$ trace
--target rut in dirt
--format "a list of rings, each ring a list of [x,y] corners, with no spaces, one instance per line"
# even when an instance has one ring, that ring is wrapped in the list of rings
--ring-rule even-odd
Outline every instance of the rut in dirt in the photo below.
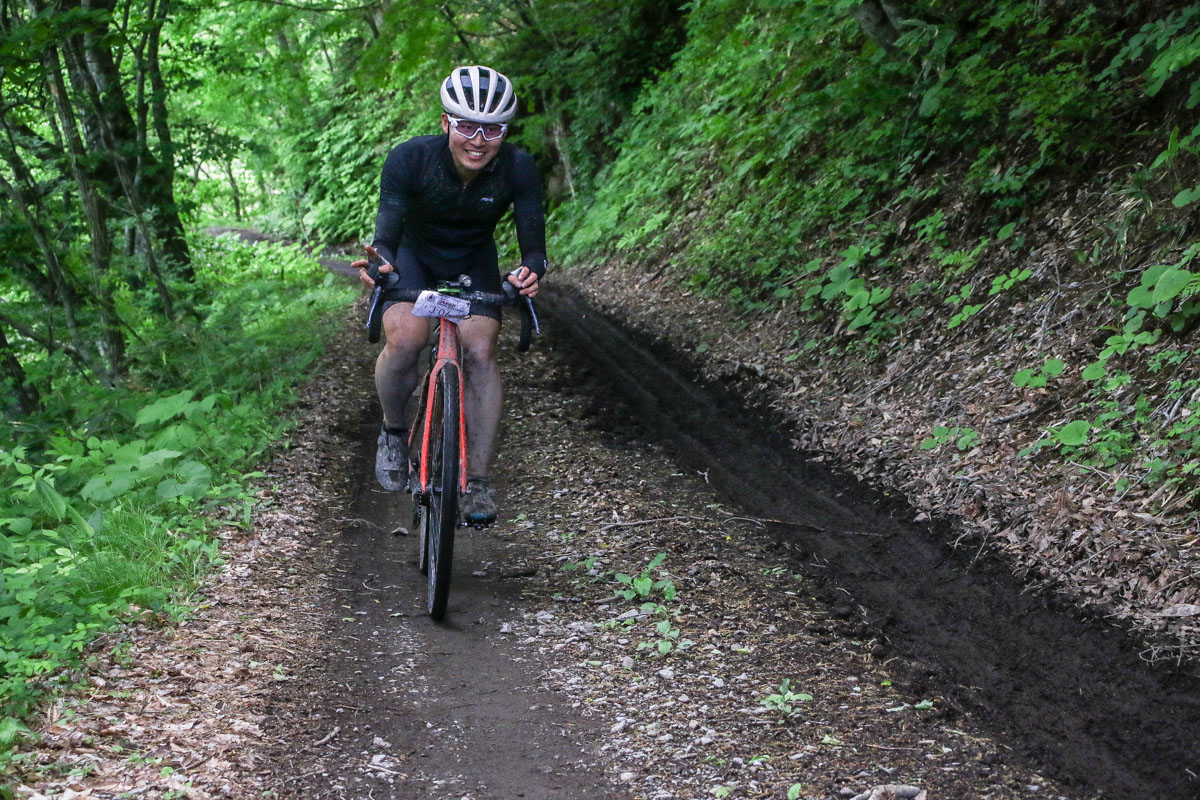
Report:
[[[1117,627],[1085,619],[1046,596],[1027,593],[1002,565],[972,560],[952,550],[935,530],[898,521],[881,509],[880,499],[854,481],[815,465],[793,449],[781,426],[717,390],[699,386],[667,363],[672,357],[636,340],[577,295],[560,287],[543,305],[555,329],[566,332],[582,355],[604,373],[594,390],[609,392],[610,402],[628,404],[641,422],[637,435],[661,439],[676,452],[679,463],[704,474],[737,507],[754,516],[787,520],[796,524],[774,526],[770,533],[788,544],[799,568],[824,583],[833,604],[860,616],[879,633],[887,653],[910,664],[913,683],[943,695],[985,723],[1013,747],[1063,783],[1112,797],[1193,797],[1200,793],[1200,677],[1188,670],[1147,664],[1137,655],[1141,645]]]

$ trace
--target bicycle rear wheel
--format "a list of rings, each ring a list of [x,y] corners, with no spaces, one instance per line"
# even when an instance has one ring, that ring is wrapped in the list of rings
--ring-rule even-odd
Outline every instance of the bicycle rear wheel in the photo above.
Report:
[[[431,467],[431,489],[428,506],[425,510],[424,544],[427,573],[427,594],[429,615],[436,621],[442,621],[447,610],[457,515],[459,484],[459,385],[457,371],[445,367],[439,371],[432,402],[433,416],[430,447]]]

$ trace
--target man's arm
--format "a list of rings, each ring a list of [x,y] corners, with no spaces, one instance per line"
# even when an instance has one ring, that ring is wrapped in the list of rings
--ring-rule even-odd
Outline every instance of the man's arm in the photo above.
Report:
[[[402,145],[393,149],[385,160],[380,179],[380,196],[372,246],[387,264],[394,263],[396,251],[402,236],[407,212],[411,177],[413,173],[406,147]]]
[[[515,165],[513,211],[518,241],[522,257],[522,265],[529,268],[538,281],[544,275],[548,267],[545,236],[545,219],[541,181],[532,157],[523,152],[518,154]]]

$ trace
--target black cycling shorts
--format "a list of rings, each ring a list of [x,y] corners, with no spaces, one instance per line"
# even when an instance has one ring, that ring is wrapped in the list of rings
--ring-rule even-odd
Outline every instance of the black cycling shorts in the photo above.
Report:
[[[383,311],[398,302],[412,302],[393,299],[388,296],[397,291],[417,291],[435,288],[438,281],[456,280],[465,275],[471,279],[470,290],[501,294],[502,289],[497,250],[494,242],[459,259],[447,260],[408,241],[402,241],[396,251],[393,266],[401,281],[382,295]],[[472,307],[472,315],[486,316],[500,321],[502,317],[502,308],[498,305],[475,303]]]

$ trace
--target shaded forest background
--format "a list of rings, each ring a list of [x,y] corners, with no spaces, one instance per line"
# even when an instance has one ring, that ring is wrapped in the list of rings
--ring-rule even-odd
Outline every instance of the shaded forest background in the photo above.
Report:
[[[387,150],[410,136],[438,131],[437,82],[457,63],[490,63],[514,79],[522,105],[510,138],[535,155],[548,185],[552,260],[568,270],[615,264],[665,293],[722,299],[721,325],[687,331],[690,352],[702,359],[727,330],[770,327],[775,342],[747,367],[755,378],[787,376],[793,398],[820,393],[831,372],[880,398],[907,387],[909,404],[972,384],[970,365],[930,378],[942,355],[967,345],[979,367],[1004,376],[986,409],[942,403],[902,434],[881,433],[873,445],[959,486],[997,463],[1034,486],[1071,480],[1096,511],[1053,529],[996,522],[993,532],[1027,560],[1104,566],[1079,586],[1171,639],[1176,658],[1195,655],[1200,600],[1195,583],[1200,419],[1194,328],[1200,316],[1197,217],[1200,194],[1200,4],[1114,2],[697,0],[679,6],[638,0],[225,3],[137,0],[84,3],[31,1],[0,5],[0,414],[0,530],[0,690],[5,706],[0,749],[20,734],[20,720],[47,689],[68,680],[88,642],[118,619],[179,613],[202,571],[220,558],[211,530],[249,521],[255,463],[290,434],[282,407],[321,349],[321,317],[347,299],[306,248],[362,242],[373,226],[378,169]],[[260,247],[202,235],[213,224],[252,227],[302,243]]]

